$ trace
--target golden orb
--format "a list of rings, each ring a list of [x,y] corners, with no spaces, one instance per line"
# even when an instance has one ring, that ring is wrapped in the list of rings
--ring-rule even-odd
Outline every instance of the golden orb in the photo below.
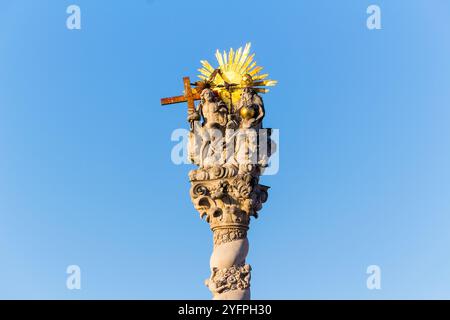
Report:
[[[247,120],[253,118],[255,116],[255,112],[254,108],[244,107],[240,109],[239,113],[242,118]]]

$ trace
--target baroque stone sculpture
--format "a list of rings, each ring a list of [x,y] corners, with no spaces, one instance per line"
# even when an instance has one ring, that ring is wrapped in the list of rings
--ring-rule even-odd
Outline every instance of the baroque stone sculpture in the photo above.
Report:
[[[235,53],[232,48],[229,53],[215,53],[220,67],[215,69],[206,61],[201,61],[204,68],[200,69],[202,81],[191,84],[188,77],[184,78],[184,96],[162,99],[162,105],[188,101],[188,121],[190,125],[188,148],[189,160],[199,168],[189,171],[190,189],[190,196],[196,210],[208,222],[213,233],[213,243],[214,247],[210,262],[211,276],[204,282],[213,294],[213,299],[228,299],[241,300],[250,299],[250,290],[251,266],[245,262],[249,247],[247,236],[251,217],[257,217],[263,203],[267,200],[269,187],[259,183],[260,176],[268,165],[270,156],[275,150],[275,144],[270,140],[271,129],[263,129],[263,122],[265,112],[263,100],[259,94],[269,91],[264,87],[276,85],[276,81],[266,80],[267,74],[260,74],[261,67],[256,66],[250,53],[250,43],[244,49],[240,48]],[[197,107],[193,101],[200,101]]]

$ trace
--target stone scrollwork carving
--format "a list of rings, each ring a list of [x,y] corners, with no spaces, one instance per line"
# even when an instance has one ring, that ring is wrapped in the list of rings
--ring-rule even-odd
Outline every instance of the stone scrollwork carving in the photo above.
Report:
[[[225,228],[221,229],[218,229],[214,230],[214,245],[218,245],[236,240],[243,239],[247,237],[247,230],[244,228]]]

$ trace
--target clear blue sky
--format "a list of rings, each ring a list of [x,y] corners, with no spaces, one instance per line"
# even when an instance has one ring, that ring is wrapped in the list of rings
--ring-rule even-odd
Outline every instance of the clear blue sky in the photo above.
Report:
[[[138,0],[130,1],[82,0],[64,1],[0,0],[0,298],[59,298],[210,299],[210,294],[202,281],[207,277],[213,238],[206,222],[200,220],[190,201],[187,173],[191,167],[174,165],[170,159],[172,130],[185,126],[186,106],[160,107],[159,98],[180,93],[182,75],[196,76],[200,58],[213,61],[215,48],[228,49],[252,42],[257,60],[280,83],[265,98],[267,114],[264,125],[280,129],[280,170],[278,175],[263,177],[261,182],[271,186],[269,198],[258,219],[251,222],[249,263],[253,265],[252,294],[254,299],[353,298],[361,299],[422,298],[450,298],[450,4],[447,0],[383,1],[348,0],[344,1],[186,1]],[[82,30],[69,31],[66,27],[66,7],[72,3],[82,7]],[[74,264],[82,267],[82,290],[66,290],[66,266]],[[366,8],[371,4],[381,5],[382,30],[369,31],[366,27]],[[366,266],[378,264],[382,271],[381,291],[366,289]]]

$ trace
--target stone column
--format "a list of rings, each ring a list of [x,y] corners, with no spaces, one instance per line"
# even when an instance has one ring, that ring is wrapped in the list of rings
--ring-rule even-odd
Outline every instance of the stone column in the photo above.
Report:
[[[214,299],[250,299],[250,290],[251,266],[245,262],[249,247],[247,236],[251,216],[256,217],[267,197],[269,187],[259,184],[259,179],[263,171],[268,165],[270,156],[276,151],[275,143],[270,139],[271,129],[263,129],[263,122],[265,111],[263,100],[260,94],[269,92],[268,88],[276,85],[277,81],[268,79],[268,73],[261,74],[262,68],[253,61],[255,55],[250,53],[251,44],[247,43],[244,47],[221,54],[217,49],[216,54],[218,65],[215,69],[207,60],[201,60],[202,67],[199,76],[202,80],[191,83],[189,76],[183,78],[183,95],[161,99],[161,104],[166,105],[187,102],[188,106],[189,137],[188,150],[190,162],[199,167],[188,174],[191,184],[190,195],[195,208],[209,224],[213,233],[214,247],[210,262],[211,274],[205,283],[212,293]]]
[[[214,167],[207,171],[212,175],[204,180],[195,180],[197,171],[191,171],[191,197],[195,207],[200,213],[200,217],[205,217],[213,233],[213,240],[214,246],[210,261],[211,277],[204,282],[212,293],[214,299],[250,300],[250,288],[251,266],[245,262],[249,247],[247,232],[249,228],[250,216],[257,216],[257,211],[266,200],[268,187],[258,183],[259,168],[255,165],[249,165],[246,171],[240,172],[234,167]]]
[[[262,99],[254,90],[246,88],[232,113],[210,89],[204,89],[201,95],[202,100],[197,111],[187,117],[192,129],[189,138],[189,156],[193,164],[198,165],[198,169],[190,171],[189,176],[191,184],[190,195],[195,208],[209,224],[213,234],[213,250],[210,261],[211,276],[204,282],[212,293],[214,299],[250,300],[250,290],[251,266],[246,262],[249,246],[247,235],[251,216],[256,217],[268,195],[268,187],[258,183],[263,169],[268,165],[268,160],[274,148],[270,138],[270,130],[261,128],[264,111]]]

